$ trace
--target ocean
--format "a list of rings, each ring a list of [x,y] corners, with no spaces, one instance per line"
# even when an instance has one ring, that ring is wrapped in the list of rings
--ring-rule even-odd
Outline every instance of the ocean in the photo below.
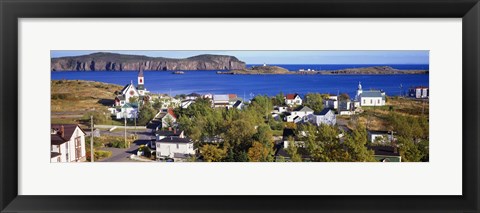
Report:
[[[154,93],[171,94],[171,95],[195,93],[204,94],[208,93],[217,94],[236,94],[240,97],[250,99],[257,95],[264,95],[273,96],[281,92],[285,93],[297,93],[301,95],[312,92],[338,94],[345,93],[349,94],[352,99],[355,95],[358,84],[360,81],[364,90],[375,89],[384,90],[388,96],[392,96],[401,95],[406,93],[411,86],[429,86],[429,74],[409,75],[222,75],[216,74],[216,71],[184,71],[186,74],[179,75],[173,74],[169,71],[144,71],[146,89]],[[58,80],[64,79],[69,80],[86,80],[117,84],[124,86],[132,81],[136,86],[138,72],[130,71],[126,72],[110,71],[96,71],[94,72],[51,72],[51,80]],[[360,67],[377,66],[390,66],[397,69],[428,69],[428,65],[311,65],[278,65],[290,70],[308,69],[321,70],[331,70]]]

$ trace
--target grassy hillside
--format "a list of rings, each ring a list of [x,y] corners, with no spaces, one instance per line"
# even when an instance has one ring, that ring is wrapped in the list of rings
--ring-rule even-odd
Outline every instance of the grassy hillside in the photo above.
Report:
[[[119,91],[123,88],[123,86],[92,81],[72,80],[51,80],[51,111],[52,123],[76,123],[89,111],[99,111],[106,110],[107,107],[112,105],[115,97],[114,92]]]

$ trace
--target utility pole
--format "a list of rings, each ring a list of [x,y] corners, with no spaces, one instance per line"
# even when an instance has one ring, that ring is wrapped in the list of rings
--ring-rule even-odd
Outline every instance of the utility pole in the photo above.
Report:
[[[91,151],[91,162],[94,162],[94,138],[93,133],[94,135],[93,122],[93,115],[89,116],[91,117],[91,139],[90,143],[91,145],[90,149],[91,147],[90,153]]]
[[[124,126],[125,124],[124,129],[125,143],[125,148],[128,148],[127,143],[127,133],[126,128],[127,120],[126,122],[127,116],[126,110],[124,113]]]

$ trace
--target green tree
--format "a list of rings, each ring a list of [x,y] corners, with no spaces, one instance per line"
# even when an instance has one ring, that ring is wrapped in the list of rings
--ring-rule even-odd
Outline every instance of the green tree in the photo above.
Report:
[[[146,125],[149,121],[153,119],[156,114],[156,110],[150,105],[152,104],[144,104],[140,109],[140,111],[138,115],[137,123],[140,125]]]
[[[406,138],[402,136],[397,137],[397,141],[399,148],[400,154],[402,158],[402,161],[411,162],[419,162],[424,156],[418,146],[414,142],[412,139]]]
[[[288,146],[285,150],[290,157],[291,161],[294,162],[300,162],[302,161],[302,157],[301,156],[298,152],[298,147],[295,145],[294,140],[293,138],[289,138],[288,141]]]
[[[85,119],[83,120],[88,120],[88,123],[90,123],[90,117],[93,116],[93,120],[94,124],[108,124],[111,120],[111,115],[109,111],[105,110],[98,110],[94,111],[91,111],[85,114],[83,118]]]
[[[139,98],[135,96],[133,96],[129,98],[129,103],[137,103],[139,99]]]
[[[219,162],[223,160],[227,155],[227,151],[226,149],[222,149],[215,145],[214,145],[207,144],[200,148],[200,153],[203,157],[203,159],[207,162]]]
[[[318,113],[323,110],[323,99],[321,94],[317,93],[309,93],[305,96],[305,100],[304,105],[309,107],[310,108],[316,112],[314,113]]]

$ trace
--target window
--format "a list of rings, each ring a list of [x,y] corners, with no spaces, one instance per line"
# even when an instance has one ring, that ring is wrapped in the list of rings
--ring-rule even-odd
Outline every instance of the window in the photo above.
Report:
[[[176,144],[176,148],[179,149],[179,144]]]
[[[366,102],[365,98],[363,101],[364,105]]]
[[[374,103],[373,102],[372,98],[371,100],[370,98],[370,104]]]
[[[380,103],[380,99],[378,99],[377,101],[378,105]]]

